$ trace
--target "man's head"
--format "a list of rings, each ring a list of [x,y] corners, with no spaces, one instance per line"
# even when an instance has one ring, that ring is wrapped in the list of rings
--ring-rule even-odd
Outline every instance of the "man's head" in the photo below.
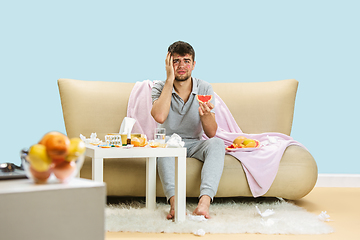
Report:
[[[185,81],[191,79],[191,75],[196,63],[194,60],[195,58],[195,54],[194,50],[190,44],[180,41],[178,41],[169,46],[168,51],[169,52],[170,52],[173,59],[173,64],[175,75],[175,80],[178,81]]]
[[[181,56],[186,56],[184,55],[188,54],[192,56],[192,60],[194,63],[195,59],[195,52],[192,46],[188,43],[182,41],[179,41],[175,42],[169,46],[168,50],[171,54],[172,56],[175,52],[176,53]]]

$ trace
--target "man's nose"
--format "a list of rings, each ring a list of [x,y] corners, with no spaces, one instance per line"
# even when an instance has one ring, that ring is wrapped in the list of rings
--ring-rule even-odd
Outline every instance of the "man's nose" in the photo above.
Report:
[[[184,67],[185,65],[185,61],[180,60],[179,63],[179,67]]]

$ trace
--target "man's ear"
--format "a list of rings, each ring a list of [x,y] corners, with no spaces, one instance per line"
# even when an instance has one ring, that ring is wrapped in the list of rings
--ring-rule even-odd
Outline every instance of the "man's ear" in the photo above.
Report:
[[[196,62],[195,60],[193,63],[192,70],[194,70]]]

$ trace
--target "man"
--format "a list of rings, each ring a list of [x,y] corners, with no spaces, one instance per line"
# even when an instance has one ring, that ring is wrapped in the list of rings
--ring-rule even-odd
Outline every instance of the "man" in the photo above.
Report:
[[[151,114],[156,122],[160,123],[162,128],[166,128],[166,135],[171,136],[174,132],[181,136],[187,150],[187,157],[193,157],[203,162],[201,174],[201,181],[199,201],[197,207],[192,214],[198,215],[202,215],[206,218],[210,218],[209,211],[210,204],[217,191],[218,186],[223,169],[224,163],[225,150],[223,141],[214,137],[217,130],[217,124],[215,118],[214,107],[214,93],[210,84],[206,82],[191,76],[195,66],[195,53],[191,45],[182,41],[178,41],[169,46],[165,62],[167,76],[166,81],[156,83],[152,89],[152,99],[153,103]],[[174,178],[175,166],[175,158],[158,158],[158,169],[164,192],[171,207],[167,219],[173,219],[175,213],[174,208],[175,182]],[[204,103],[199,103],[196,98],[197,93],[199,95],[213,95],[212,102]],[[206,140],[201,140],[203,132],[210,138]]]

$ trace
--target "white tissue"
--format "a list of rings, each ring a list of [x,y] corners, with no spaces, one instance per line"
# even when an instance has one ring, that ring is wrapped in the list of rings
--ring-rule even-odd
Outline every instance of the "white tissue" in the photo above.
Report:
[[[273,215],[275,213],[273,209],[266,209],[262,214],[259,208],[257,207],[259,206],[255,206],[256,209],[259,215],[263,217],[267,217]]]
[[[276,144],[278,141],[277,137],[274,137],[267,135],[267,140],[263,140],[261,143],[262,146],[267,146],[271,144]]]
[[[122,122],[119,133],[122,134],[126,134],[131,133],[133,127],[136,121],[135,119],[129,117],[125,117]]]
[[[197,236],[204,236],[205,235],[205,231],[203,229],[199,229],[193,232],[193,234]]]
[[[80,134],[80,139],[85,142],[86,141],[86,137],[84,135]]]
[[[202,215],[194,215],[188,214],[187,216],[189,220],[200,222],[205,221],[209,220],[207,219]]]
[[[95,133],[91,133],[90,138],[86,138],[84,135],[80,134],[80,139],[86,143],[99,144],[102,142],[98,137],[97,139],[97,134]]]
[[[318,220],[319,219],[322,221],[331,221],[330,218],[330,217],[327,213],[326,211],[322,211],[318,216]]]
[[[95,140],[99,139],[97,138],[97,134],[95,133],[91,133],[90,138],[90,139]]]
[[[183,147],[185,143],[178,134],[174,133],[168,140],[166,143],[167,145],[167,147],[178,148]]]
[[[276,143],[277,143],[277,141],[276,137],[272,137],[268,135],[267,136],[269,143],[273,144]]]

